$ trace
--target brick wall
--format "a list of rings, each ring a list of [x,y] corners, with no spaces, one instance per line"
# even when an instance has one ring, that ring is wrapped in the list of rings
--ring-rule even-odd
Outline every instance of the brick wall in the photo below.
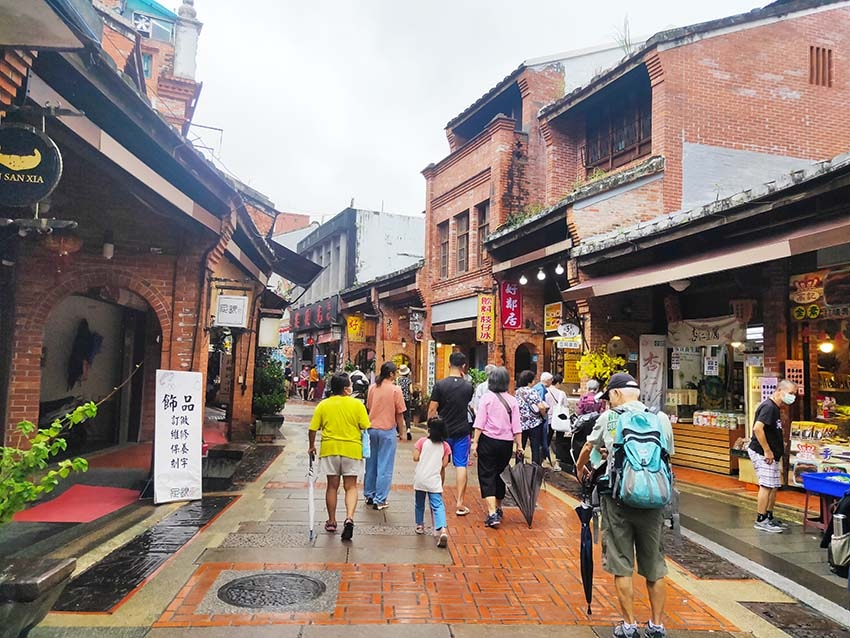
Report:
[[[306,214],[287,212],[278,212],[274,224],[273,235],[290,232],[310,226],[310,216]]]
[[[576,241],[604,233],[619,227],[624,227],[656,217],[664,212],[664,191],[666,177],[633,188],[625,187],[623,193],[577,210],[573,205],[567,209],[567,222],[571,237]]]

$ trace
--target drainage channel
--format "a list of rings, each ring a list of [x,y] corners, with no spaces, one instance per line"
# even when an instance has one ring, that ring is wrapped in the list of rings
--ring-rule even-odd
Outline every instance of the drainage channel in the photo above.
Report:
[[[236,497],[209,497],[184,506],[123,546],[113,551],[100,561],[71,581],[54,606],[53,611],[74,612],[109,612],[120,603],[137,587],[160,567],[231,503]]]

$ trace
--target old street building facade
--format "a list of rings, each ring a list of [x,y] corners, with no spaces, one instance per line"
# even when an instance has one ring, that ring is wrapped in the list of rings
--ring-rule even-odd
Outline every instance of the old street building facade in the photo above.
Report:
[[[290,251],[270,247],[258,233],[239,191],[187,143],[173,122],[151,108],[142,79],[116,69],[129,69],[136,53],[116,46],[107,51],[100,41],[116,40],[114,18],[93,12],[71,30],[85,33],[76,52],[15,53],[15,65],[25,60],[30,67],[17,75],[17,87],[4,87],[4,125],[36,125],[56,142],[65,167],[56,190],[37,207],[0,208],[3,265],[0,269],[0,388],[3,440],[11,435],[10,425],[24,419],[36,420],[77,401],[105,399],[97,418],[86,424],[85,450],[129,442],[150,441],[153,433],[154,383],[156,368],[205,372],[219,308],[217,302],[223,280],[239,280],[243,286],[232,296],[241,297],[245,328],[234,328],[236,351],[251,361],[230,398],[230,434],[234,439],[250,437],[250,379],[253,369],[253,323],[258,313],[258,298],[273,270],[308,284],[319,269]],[[60,103],[63,111],[49,109]]]

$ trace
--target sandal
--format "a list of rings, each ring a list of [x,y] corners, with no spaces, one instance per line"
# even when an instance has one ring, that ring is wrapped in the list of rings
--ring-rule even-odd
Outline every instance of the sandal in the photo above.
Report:
[[[329,533],[334,533],[338,530],[337,529],[338,526],[336,522],[326,521],[326,522],[324,526],[325,531]]]
[[[426,532],[424,525],[419,524],[421,525],[416,525],[415,529],[415,533],[419,535],[424,535]]]
[[[462,507],[457,508],[455,514],[458,516],[465,516],[469,514],[470,513],[470,509],[469,508],[465,506],[460,506]]]

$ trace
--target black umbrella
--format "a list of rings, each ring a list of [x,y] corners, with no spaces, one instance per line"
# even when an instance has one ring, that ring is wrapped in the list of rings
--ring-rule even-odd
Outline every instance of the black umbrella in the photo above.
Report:
[[[587,614],[591,615],[592,588],[593,576],[593,540],[590,525],[594,512],[593,508],[585,503],[578,506],[575,509],[581,523],[580,560],[580,571],[587,604]]]
[[[513,466],[509,466],[502,472],[501,477],[514,500],[525,518],[529,527],[531,527],[535,508],[544,476],[544,471],[542,467],[534,463],[524,463],[521,456],[517,456],[517,461]]]

